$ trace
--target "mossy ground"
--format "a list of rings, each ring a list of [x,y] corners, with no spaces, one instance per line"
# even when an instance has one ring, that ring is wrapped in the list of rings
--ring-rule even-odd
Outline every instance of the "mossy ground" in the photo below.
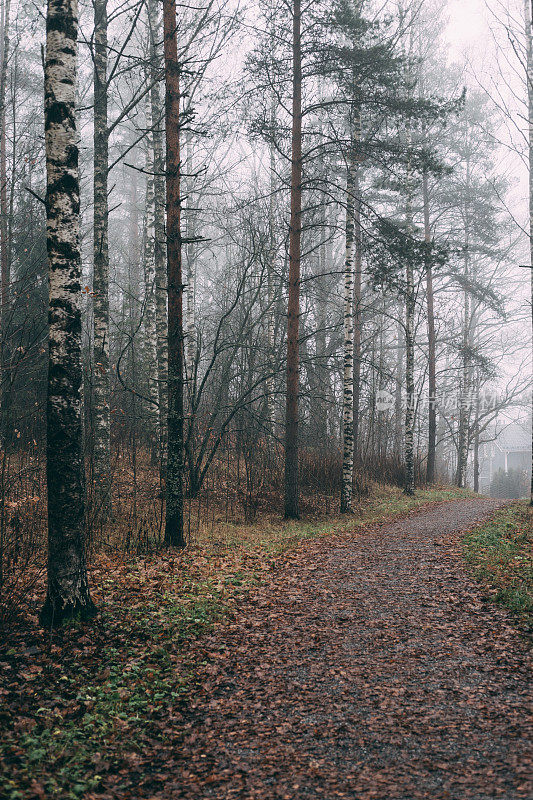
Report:
[[[533,628],[533,509],[523,502],[516,502],[499,510],[490,521],[468,533],[464,540],[464,552],[466,561],[476,576],[480,579],[496,602],[500,603],[510,610],[520,624],[530,633]]]

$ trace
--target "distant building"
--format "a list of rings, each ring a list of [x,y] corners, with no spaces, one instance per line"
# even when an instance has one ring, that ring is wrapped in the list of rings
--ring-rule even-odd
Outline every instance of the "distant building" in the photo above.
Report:
[[[531,468],[532,454],[530,426],[525,423],[511,423],[494,432],[494,439],[483,444],[480,450],[480,493],[488,494],[493,477],[500,469],[507,473],[512,470],[529,473]]]

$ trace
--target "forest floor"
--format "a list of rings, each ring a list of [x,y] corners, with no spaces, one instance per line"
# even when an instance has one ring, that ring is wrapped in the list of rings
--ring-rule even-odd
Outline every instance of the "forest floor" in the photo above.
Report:
[[[99,560],[92,575],[102,613],[94,622],[43,635],[31,617],[11,633],[0,651],[1,798],[153,798],[282,799],[415,800],[517,800],[531,796],[528,649],[523,627],[531,578],[531,516],[522,504],[502,507],[501,501],[466,498],[439,503],[448,495],[432,492],[411,501],[389,493],[356,517],[328,523],[294,523],[272,527],[269,536],[249,533],[238,548],[227,541],[191,551],[116,564],[109,558]]]

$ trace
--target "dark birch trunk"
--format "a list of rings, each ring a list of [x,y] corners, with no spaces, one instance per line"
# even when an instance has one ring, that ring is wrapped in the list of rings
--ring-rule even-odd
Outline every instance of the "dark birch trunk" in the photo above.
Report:
[[[301,98],[302,86],[301,63],[301,11],[300,0],[294,0],[293,9],[293,74],[291,167],[291,202],[289,248],[288,326],[287,339],[287,380],[285,458],[285,518],[299,519],[298,437],[299,362],[299,312],[301,237],[301,213],[302,155],[302,119]]]
[[[315,401],[315,410],[313,424],[313,429],[316,433],[317,446],[323,451],[328,449],[328,418],[331,414],[331,409],[329,405],[330,383],[330,373],[328,365],[326,332],[327,326],[328,296],[328,290],[326,273],[328,260],[327,255],[326,238],[327,222],[326,205],[323,201],[320,211],[322,238],[318,253],[318,276],[316,282],[317,290],[315,304],[316,324],[315,345],[316,359],[315,357],[318,392]]]
[[[79,243],[79,213],[78,138],[75,115],[77,38],[78,20],[76,0],[48,0],[46,25],[45,90],[45,137],[47,184],[46,210],[47,216],[47,243],[49,278],[49,351],[47,413],[48,577],[47,597],[40,615],[41,624],[47,627],[60,625],[64,620],[75,618],[87,619],[97,613],[89,594],[85,555],[85,482],[82,433],[81,286],[81,261]]]
[[[181,225],[180,166],[180,71],[177,54],[176,17],[176,0],[163,0],[165,76],[166,167],[167,241],[168,335],[168,437],[167,449],[165,542],[168,546],[185,547],[183,521],[183,462],[184,400],[183,396],[184,380],[183,298]]]
[[[275,161],[275,150],[272,141],[269,148],[270,164],[269,229],[269,251],[267,269],[267,328],[268,362],[269,375],[267,379],[267,415],[270,432],[273,436],[275,432],[274,379],[273,375],[274,369],[275,309],[275,300],[274,287],[277,253],[275,223],[275,200],[276,184]],[[270,121],[273,137],[276,123],[275,98],[273,94],[270,103]]]
[[[94,175],[93,184],[94,206],[93,240],[94,252],[93,293],[94,335],[93,400],[93,468],[95,515],[100,523],[105,523],[112,512],[111,491],[110,442],[110,374],[109,349],[109,264],[108,241],[108,168],[107,79],[107,0],[94,0]]]

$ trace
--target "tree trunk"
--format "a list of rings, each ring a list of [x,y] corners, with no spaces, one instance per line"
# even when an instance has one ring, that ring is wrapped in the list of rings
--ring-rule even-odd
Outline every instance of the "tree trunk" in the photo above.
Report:
[[[299,307],[301,240],[301,194],[302,172],[302,120],[301,97],[302,86],[301,65],[301,11],[300,0],[294,0],[293,7],[293,79],[292,118],[291,174],[291,202],[289,248],[288,326],[287,339],[287,385],[286,408],[285,469],[285,518],[299,519],[298,439],[299,358]]]
[[[469,445],[470,395],[470,321],[469,298],[466,285],[469,277],[469,240],[468,217],[465,213],[465,220],[466,228],[464,256],[464,269],[465,287],[463,295],[463,321],[462,344],[462,372],[459,417],[458,446],[456,479],[456,483],[459,488],[465,488]]]
[[[354,263],[355,278],[354,289],[354,377],[353,400],[353,421],[354,457],[357,462],[359,448],[360,422],[359,420],[360,408],[361,383],[362,313],[362,240],[361,215],[361,201],[359,177],[359,171],[357,166],[354,171]]]
[[[0,27],[0,390],[1,394],[0,399],[1,416],[0,427],[1,439],[5,446],[10,434],[9,411],[9,389],[11,380],[7,347],[8,332],[10,313],[10,241],[8,220],[10,216],[7,188],[6,118],[7,65],[9,49],[9,28],[10,0],[3,0],[1,8]]]
[[[414,495],[414,445],[415,401],[414,372],[414,343],[415,293],[413,263],[408,259],[406,266],[406,304],[405,315],[406,381],[405,443],[405,479],[404,494],[409,495]],[[411,169],[408,163],[407,175],[406,228],[408,235],[412,235],[412,206],[411,183]],[[407,134],[408,146],[411,146],[411,131],[408,125]]]
[[[479,487],[480,465],[479,457],[480,441],[479,410],[480,403],[479,388],[479,382],[477,382],[476,391],[476,401],[474,438],[473,481],[474,493],[479,493]]]
[[[354,346],[354,230],[355,226],[354,217],[354,174],[355,170],[354,143],[352,142],[348,159],[346,186],[345,270],[344,279],[344,362],[343,385],[343,458],[342,481],[340,508],[341,513],[351,512],[353,480],[354,445],[353,426],[354,421],[353,392]]]
[[[156,311],[155,240],[154,203],[154,169],[151,106],[148,98],[146,109],[146,125],[148,131],[146,141],[146,188],[144,254],[144,286],[145,292],[144,315],[144,323],[146,366],[148,373],[148,433],[150,445],[152,464],[157,463],[159,456],[159,410],[158,406],[159,396],[158,386],[159,382],[157,352]]]
[[[431,260],[426,252],[426,288],[428,344],[428,367],[429,399],[428,422],[428,449],[426,471],[426,481],[429,485],[435,481],[436,443],[437,415],[436,404],[436,351],[433,280]],[[429,247],[431,240],[431,235],[429,215],[428,177],[425,171],[423,177],[424,236],[426,246]]]
[[[105,523],[112,511],[111,493],[110,444],[110,373],[109,350],[109,265],[108,242],[108,168],[107,85],[107,0],[95,0],[94,5],[94,221],[93,243],[94,247],[93,300],[94,317],[93,418],[93,466],[95,514],[100,523]]]
[[[464,296],[464,321],[463,342],[461,392],[459,414],[458,451],[457,462],[456,483],[459,488],[465,488],[466,484],[466,475],[468,455],[469,417],[469,364],[468,349],[469,345],[468,336],[468,316],[469,310],[468,295],[465,289]]]
[[[81,285],[81,262],[79,242],[79,214],[78,137],[75,118],[77,34],[78,22],[76,0],[48,0],[46,27],[45,88],[45,140],[47,183],[46,211],[49,282],[49,344],[47,416],[48,570],[47,596],[39,619],[44,626],[57,626],[66,619],[77,618],[87,619],[97,613],[89,594],[85,555],[85,482],[82,434]]]
[[[168,546],[185,547],[183,521],[183,443],[184,416],[183,395],[184,377],[183,296],[182,263],[180,173],[180,71],[177,54],[176,17],[176,0],[163,0],[165,76],[166,167],[167,239],[168,343],[168,438],[167,449],[165,541]]]
[[[163,110],[158,79],[162,70],[160,47],[161,29],[157,0],[148,0],[148,7],[150,34],[150,67],[152,123],[154,127],[153,134],[154,162],[154,207],[155,283],[158,380],[161,472],[165,474],[168,406],[168,352],[166,251],[165,228],[165,165],[163,141]]]
[[[188,184],[184,192],[187,197],[187,244],[186,248],[187,262],[186,314],[186,373],[189,389],[189,396],[193,389],[192,382],[196,357],[197,344],[196,337],[195,310],[196,266],[195,260],[196,242],[196,213],[195,205],[197,201],[193,194],[193,174],[192,137],[189,133],[186,138]]]
[[[266,389],[267,393],[267,415],[270,433],[275,434],[274,379],[273,375],[275,336],[274,302],[275,304],[274,285],[277,255],[275,223],[275,194],[276,186],[275,163],[275,152],[273,143],[270,143],[270,185],[269,208],[269,249],[267,269],[267,330],[268,364],[269,375],[267,379]],[[274,94],[271,99],[270,114],[270,120],[273,137],[276,120]]]
[[[318,387],[314,405],[312,436],[316,434],[316,445],[322,451],[326,451],[330,446],[328,435],[328,419],[333,413],[329,402],[331,373],[328,365],[327,344],[328,300],[328,279],[327,275],[328,251],[326,244],[327,218],[327,210],[325,201],[320,204],[320,227],[322,239],[318,251],[318,276],[315,283],[316,287],[316,296],[314,305],[316,322],[315,345],[316,382]]]
[[[529,2],[525,0],[524,4],[525,16],[525,28],[527,60],[526,64],[527,70],[526,75],[528,103],[528,135],[529,179],[529,227],[531,306],[532,342],[532,365],[533,363],[533,58],[532,35],[532,11]],[[533,385],[532,383],[531,402],[532,424],[532,460],[533,458]],[[530,503],[533,507],[533,464],[532,462],[530,496]]]
[[[394,454],[398,460],[402,457],[402,378],[404,354],[403,353],[403,341],[405,334],[400,319],[402,309],[400,304],[398,311],[398,318],[396,335],[397,345],[395,371],[395,389],[394,412]]]

